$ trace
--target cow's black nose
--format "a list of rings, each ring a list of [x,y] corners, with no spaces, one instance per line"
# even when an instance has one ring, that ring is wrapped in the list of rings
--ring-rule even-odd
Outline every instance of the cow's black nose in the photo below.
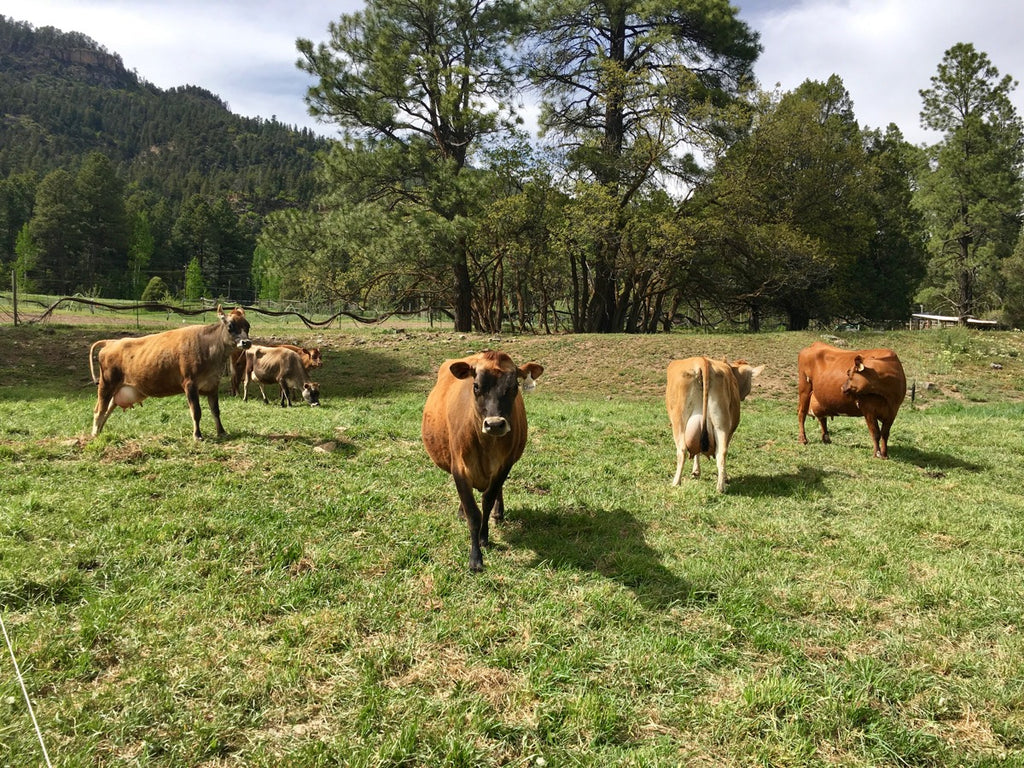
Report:
[[[489,417],[484,419],[483,426],[483,431],[487,434],[497,436],[504,436],[509,430],[509,426],[507,420],[502,417]]]
[[[251,346],[251,341],[247,339],[242,339],[238,341],[238,346],[241,348],[246,349]]]

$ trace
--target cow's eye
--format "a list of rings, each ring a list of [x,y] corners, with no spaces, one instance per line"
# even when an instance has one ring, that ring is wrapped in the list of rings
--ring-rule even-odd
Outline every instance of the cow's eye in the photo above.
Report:
[[[480,393],[480,387],[479,383],[475,382],[474,382],[473,386],[473,390],[475,395],[479,395]]]

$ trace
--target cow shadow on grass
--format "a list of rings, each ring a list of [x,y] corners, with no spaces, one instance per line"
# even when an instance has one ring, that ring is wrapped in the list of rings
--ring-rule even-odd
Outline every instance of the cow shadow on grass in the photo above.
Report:
[[[661,563],[662,555],[647,543],[643,525],[629,512],[622,510],[598,510],[583,508],[569,510],[547,511],[529,508],[511,510],[501,529],[500,541],[510,547],[532,550],[536,556],[533,565],[548,563],[555,569],[572,569],[597,573],[630,589],[645,608],[663,610],[682,604],[708,604],[717,600],[717,594],[675,574]]]
[[[965,470],[971,472],[980,472],[988,468],[978,463],[967,461],[955,455],[933,451],[926,451],[912,446],[902,445],[890,445],[888,449],[889,460],[897,461],[911,464],[928,472],[941,472],[945,470]]]
[[[827,474],[819,468],[810,466],[800,466],[793,472],[777,474],[751,474],[729,475],[727,490],[728,495],[756,497],[786,497],[824,494],[828,493],[824,483]]]

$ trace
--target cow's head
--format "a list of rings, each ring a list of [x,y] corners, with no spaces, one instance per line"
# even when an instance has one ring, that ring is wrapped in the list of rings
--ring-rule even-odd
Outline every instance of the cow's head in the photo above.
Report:
[[[315,382],[307,382],[303,384],[302,393],[303,399],[312,407],[320,407],[319,394],[319,384]]]
[[[847,377],[841,388],[844,395],[855,397],[863,393],[867,392],[871,384],[873,370],[865,365],[863,357],[858,354],[854,359],[852,365],[846,372]]]
[[[249,336],[250,325],[246,318],[242,308],[238,307],[231,311],[230,315],[225,315],[222,310],[219,304],[217,310],[218,318],[222,324],[224,324],[235,346],[241,349],[247,349],[251,344]]]
[[[307,368],[318,368],[322,366],[322,359],[321,350],[315,347],[313,348],[303,348],[302,352],[304,359]]]
[[[473,378],[473,394],[477,413],[482,422],[482,430],[484,434],[498,437],[506,435],[512,430],[509,422],[514,402],[520,391],[520,379],[524,380],[524,389],[532,388],[532,382],[542,374],[544,368],[535,362],[517,368],[508,355],[500,352],[487,351],[478,356],[475,365],[462,361],[453,362],[448,369],[459,380]]]
[[[764,369],[765,365],[754,367],[750,365],[744,360],[737,360],[728,364],[732,370],[738,386],[740,401],[744,400],[751,390],[753,378],[757,377]]]

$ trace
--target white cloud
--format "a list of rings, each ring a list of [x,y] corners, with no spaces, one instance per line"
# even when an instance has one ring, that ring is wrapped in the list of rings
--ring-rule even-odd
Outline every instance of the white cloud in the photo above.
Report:
[[[1024,47],[1019,46],[1020,12],[1018,3],[1003,0],[808,0],[797,3],[776,4],[774,9],[760,4],[740,16],[760,32],[764,52],[754,71],[765,89],[780,84],[783,90],[793,89],[806,79],[826,80],[832,74],[840,75],[853,100],[856,116],[863,126],[883,128],[893,121],[913,143],[934,142],[938,137],[920,127],[920,90],[929,87],[946,50],[962,41],[987,54],[1002,75],[1024,75]],[[1021,112],[1021,93],[1014,92],[1014,103]]]

